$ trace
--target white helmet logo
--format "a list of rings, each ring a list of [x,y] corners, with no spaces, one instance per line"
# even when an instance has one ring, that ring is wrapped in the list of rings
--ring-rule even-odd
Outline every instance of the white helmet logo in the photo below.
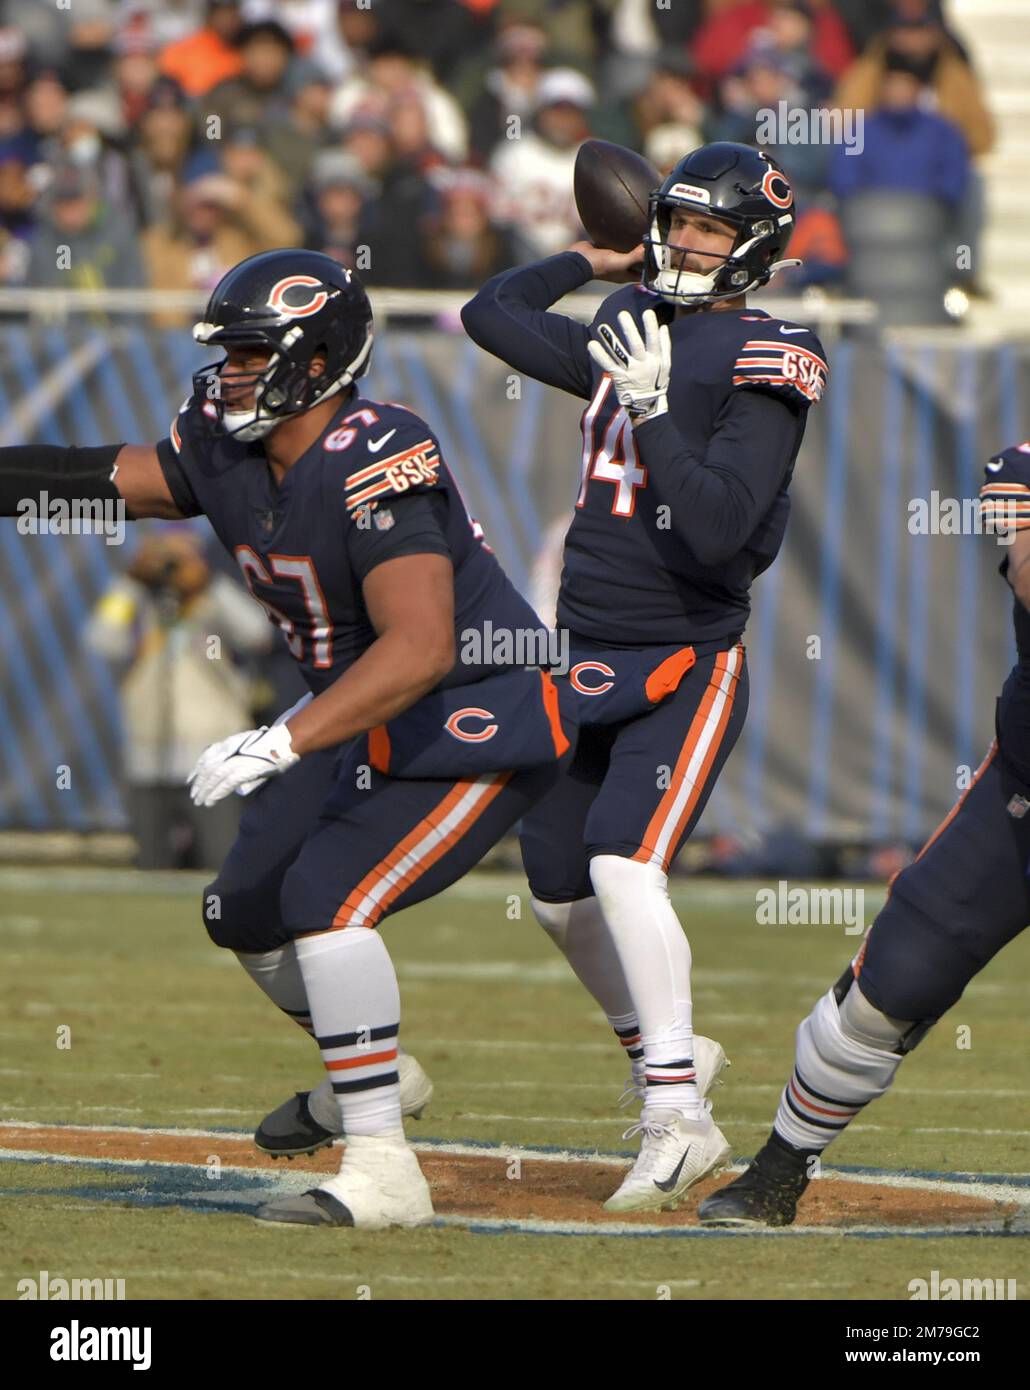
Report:
[[[318,312],[328,302],[329,294],[322,286],[322,281],[309,275],[295,274],[278,281],[271,290],[268,300],[269,307],[284,317],[291,318],[305,317]],[[294,303],[287,303],[286,298],[287,293],[298,288],[305,288],[312,291],[303,302],[297,303],[298,295],[293,295]]]

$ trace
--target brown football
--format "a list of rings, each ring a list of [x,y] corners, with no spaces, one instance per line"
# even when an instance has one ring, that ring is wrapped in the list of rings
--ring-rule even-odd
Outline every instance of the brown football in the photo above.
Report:
[[[574,194],[580,219],[592,242],[599,247],[626,253],[639,245],[646,230],[649,194],[661,184],[661,175],[643,156],[627,148],[599,139],[587,139],[578,151],[574,171]]]

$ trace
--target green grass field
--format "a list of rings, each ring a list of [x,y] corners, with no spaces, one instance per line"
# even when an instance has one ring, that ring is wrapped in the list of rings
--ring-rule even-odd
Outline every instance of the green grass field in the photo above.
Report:
[[[476,1233],[458,1228],[380,1234],[261,1226],[241,1214],[103,1200],[122,1180],[97,1168],[21,1160],[3,1163],[0,1192],[0,1296],[14,1299],[18,1279],[39,1273],[125,1278],[128,1297],[356,1298],[364,1285],[374,1298],[656,1298],[662,1285],[676,1298],[907,1298],[908,1280],[930,1274],[1017,1279],[1021,1297],[1030,1289],[1030,1240],[998,1237],[888,1238],[757,1236],[688,1239]],[[250,1131],[267,1109],[321,1077],[315,1046],[267,1003],[229,954],[209,945],[199,917],[200,876],[44,869],[0,870],[3,1022],[0,1094],[4,1121]],[[523,879],[482,873],[385,926],[400,976],[404,1009],[402,1040],[433,1076],[437,1096],[412,1137],[622,1151],[625,1120],[614,1108],[625,1070],[603,1019],[532,919]],[[906,1063],[897,1087],[831,1150],[830,1163],[899,1170],[1027,1174],[1029,1065],[1025,1000],[1030,989],[1030,940],[1009,947]],[[755,884],[679,883],[675,896],[695,954],[695,1027],[722,1041],[734,1064],[716,1098],[716,1114],[738,1157],[749,1155],[765,1136],[792,1059],[795,1024],[845,966],[859,939],[831,926],[772,927],[755,922]],[[867,890],[866,920],[876,912],[883,890]]]

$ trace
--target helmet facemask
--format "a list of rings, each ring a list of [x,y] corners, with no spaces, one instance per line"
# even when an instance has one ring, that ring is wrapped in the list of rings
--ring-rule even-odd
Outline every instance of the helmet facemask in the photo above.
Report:
[[[765,285],[780,268],[801,263],[797,261],[772,261],[773,247],[780,239],[774,217],[745,218],[695,202],[669,197],[656,192],[650,198],[649,234],[644,238],[645,252],[641,283],[671,303],[692,308],[742,296]],[[673,210],[685,208],[708,216],[736,230],[735,240],[729,252],[724,257],[689,246],[670,245],[669,239]],[[712,269],[706,273],[684,269],[684,261],[689,256],[713,262]],[[768,250],[763,253],[763,243],[768,243]]]
[[[373,336],[371,324],[364,343],[356,356],[335,379],[310,375],[309,362],[320,353],[317,348],[306,361],[295,360],[290,350],[303,340],[304,330],[296,324],[279,340],[252,328],[245,333],[224,330],[217,324],[197,323],[192,334],[198,342],[222,345],[267,348],[270,352],[268,363],[258,371],[223,373],[228,357],[208,365],[193,375],[194,394],[214,406],[214,421],[218,432],[241,442],[254,442],[265,437],[280,423],[304,412],[350,385],[367,370],[371,354]],[[253,385],[254,397],[252,405],[242,410],[232,410],[224,392],[225,386],[230,386],[232,395],[245,394]]]

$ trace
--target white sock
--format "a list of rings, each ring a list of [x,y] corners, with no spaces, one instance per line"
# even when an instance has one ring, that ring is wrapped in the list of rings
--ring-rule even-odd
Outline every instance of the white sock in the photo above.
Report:
[[[779,1103],[774,1128],[781,1138],[797,1148],[821,1151],[838,1136],[869,1102],[887,1092],[903,1059],[893,1047],[910,1025],[901,1023],[897,1030],[860,995],[857,984],[852,986],[839,1008],[832,988],[797,1028],[795,1069]]]
[[[284,946],[264,953],[235,953],[242,966],[271,1001],[309,1034],[314,1034],[304,982],[296,954],[295,943],[291,942]]]
[[[645,1110],[672,1109],[692,1119],[700,1119],[703,1112],[694,1072],[690,947],[668,896],[667,875],[657,866],[614,855],[599,855],[590,860],[591,879],[625,975],[639,1025],[644,1053],[646,1091]]]
[[[563,903],[546,902],[532,897],[531,904],[537,920],[568,961],[576,976],[601,1007],[630,1061],[634,1081],[643,1086],[643,1050],[640,1040],[640,1031],[623,969],[596,896]]]
[[[306,988],[316,1038],[341,1111],[344,1132],[348,1135],[385,1135],[402,1128],[397,1067],[397,1037],[399,1029],[400,1001],[395,971],[384,941],[374,929],[351,927],[299,938],[294,944]]]

